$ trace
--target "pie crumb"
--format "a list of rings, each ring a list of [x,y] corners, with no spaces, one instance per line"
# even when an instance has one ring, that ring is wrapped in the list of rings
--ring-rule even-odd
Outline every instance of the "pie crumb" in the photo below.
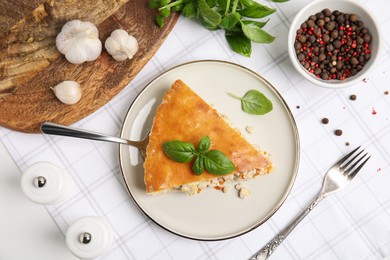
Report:
[[[252,134],[254,130],[255,129],[251,126],[246,126],[246,128],[245,129],[247,133]]]
[[[251,191],[250,189],[244,188],[242,187],[239,192],[239,196],[241,199],[245,199],[247,197],[251,195]]]

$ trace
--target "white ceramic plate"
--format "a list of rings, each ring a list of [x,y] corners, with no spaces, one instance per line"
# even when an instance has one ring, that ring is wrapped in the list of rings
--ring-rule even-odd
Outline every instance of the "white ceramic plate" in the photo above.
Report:
[[[222,114],[227,115],[233,125],[237,127],[250,143],[258,145],[270,154],[276,170],[271,174],[242,183],[244,187],[251,189],[252,195],[244,199],[239,199],[237,190],[233,187],[226,193],[210,188],[197,195],[191,196],[180,193],[171,193],[152,196],[146,195],[143,177],[143,161],[136,148],[120,145],[119,152],[121,168],[124,181],[132,198],[142,211],[151,219],[164,228],[178,235],[189,238],[203,240],[217,240],[231,238],[250,231],[266,221],[282,204],[292,188],[297,172],[299,161],[299,140],[296,124],[288,107],[278,92],[264,79],[250,70],[235,64],[221,61],[197,61],[178,66],[160,75],[146,86],[130,107],[123,124],[121,137],[135,140],[139,140],[147,134],[151,127],[156,110],[161,102],[163,96],[175,80],[181,79],[207,102],[212,105]],[[249,89],[257,89],[266,95],[272,102],[274,107],[271,113],[261,116],[255,116],[244,113],[241,109],[240,101],[227,96],[227,91],[243,96]],[[254,130],[252,134],[248,134],[244,129],[248,126],[252,126]]]

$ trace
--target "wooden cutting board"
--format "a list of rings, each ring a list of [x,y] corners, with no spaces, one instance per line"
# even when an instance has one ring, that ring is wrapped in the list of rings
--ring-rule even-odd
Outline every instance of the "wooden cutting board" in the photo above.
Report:
[[[39,131],[40,123],[47,121],[68,125],[85,117],[104,105],[123,89],[136,75],[154,54],[163,42],[177,21],[178,15],[174,14],[168,18],[164,27],[160,29],[155,23],[156,11],[148,8],[148,0],[28,0],[0,0],[0,125],[17,131],[34,133]],[[70,64],[62,54],[57,51],[55,44],[55,38],[67,21],[77,19],[93,22],[98,27],[100,39],[103,43],[113,30],[121,28],[133,35],[139,41],[139,50],[133,59],[121,62],[115,61],[104,48],[101,54],[97,60],[79,65]],[[65,80],[73,80],[78,82],[82,89],[82,98],[76,105],[65,105],[56,98],[51,88]]]

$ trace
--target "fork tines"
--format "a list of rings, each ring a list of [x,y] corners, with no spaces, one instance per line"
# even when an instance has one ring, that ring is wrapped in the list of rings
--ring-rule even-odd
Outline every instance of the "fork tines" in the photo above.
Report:
[[[370,158],[371,157],[367,152],[361,156],[361,155],[364,151],[364,149],[360,150],[361,146],[359,146],[338,161],[337,164],[339,165],[339,169],[341,170],[347,175],[351,178],[355,176]]]

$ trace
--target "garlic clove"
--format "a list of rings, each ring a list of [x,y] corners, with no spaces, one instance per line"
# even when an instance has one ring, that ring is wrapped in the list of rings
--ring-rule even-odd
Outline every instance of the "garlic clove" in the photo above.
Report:
[[[108,52],[114,59],[118,61],[122,61],[128,59],[132,59],[134,55],[135,55],[139,48],[138,41],[132,36],[128,34],[126,30],[120,29],[116,29],[111,33],[110,37],[107,38],[105,42],[105,47]]]
[[[64,81],[52,88],[52,89],[57,98],[63,103],[66,104],[73,105],[71,104],[76,104],[81,98],[82,94],[80,86],[81,85],[74,81]]]
[[[102,44],[98,37],[98,30],[95,25],[89,22],[77,20],[73,20],[66,23],[62,28],[61,32],[57,35],[56,40],[56,46],[59,51],[60,52],[65,55],[66,59],[70,62],[74,64],[80,64],[86,61],[92,61],[97,59],[101,52],[102,48]]]

